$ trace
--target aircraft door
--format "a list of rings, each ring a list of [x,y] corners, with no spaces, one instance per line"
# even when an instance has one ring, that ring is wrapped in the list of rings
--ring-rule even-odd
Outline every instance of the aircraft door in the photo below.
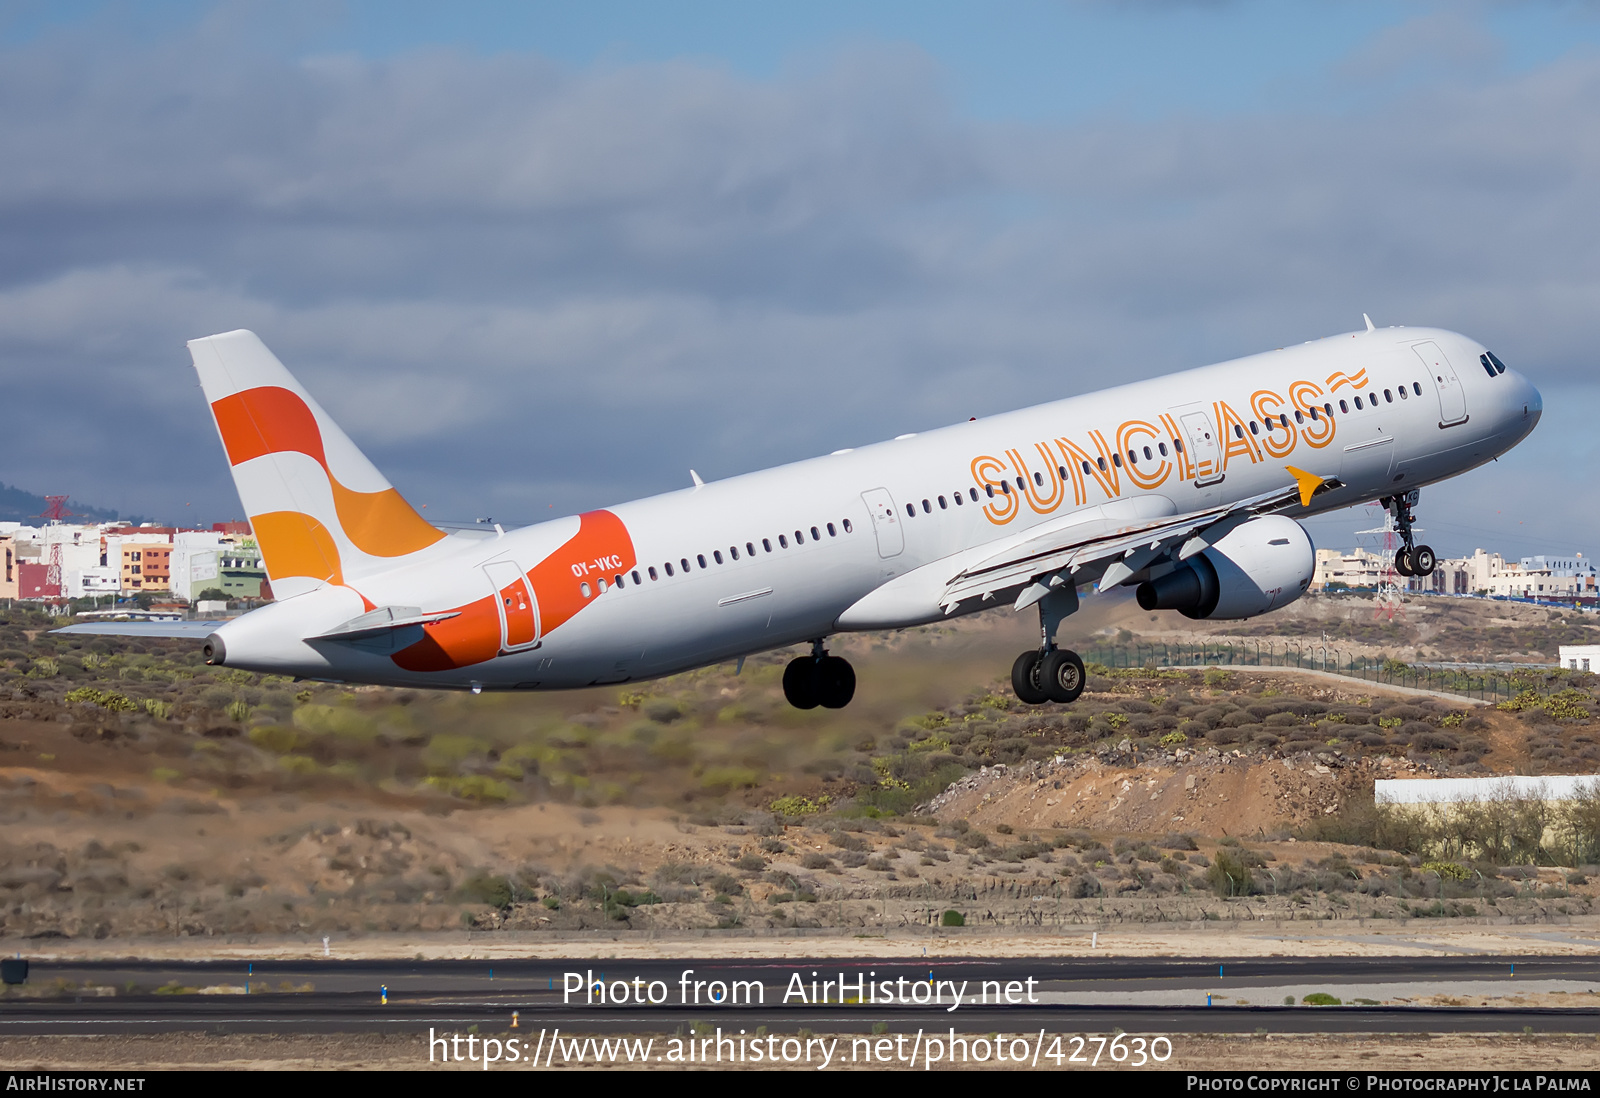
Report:
[[[501,560],[488,563],[483,567],[497,595],[502,634],[501,652],[512,652],[537,646],[540,638],[538,607],[526,575],[518,564],[512,561]]]
[[[1202,411],[1194,411],[1182,415],[1180,419],[1189,449],[1189,462],[1194,472],[1196,486],[1204,486],[1224,480],[1220,444],[1210,418]]]
[[[1438,394],[1440,409],[1440,426],[1444,427],[1466,422],[1468,417],[1463,386],[1443,350],[1434,342],[1428,341],[1413,345],[1413,349],[1432,379]]]
[[[886,488],[877,488],[861,493],[870,513],[880,558],[887,559],[899,555],[904,549],[903,529],[900,523],[892,497]]]

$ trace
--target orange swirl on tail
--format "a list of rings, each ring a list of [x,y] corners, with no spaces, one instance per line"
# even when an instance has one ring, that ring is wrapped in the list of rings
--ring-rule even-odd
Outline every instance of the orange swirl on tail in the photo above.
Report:
[[[318,462],[327,477],[334,503],[338,528],[361,552],[373,557],[392,558],[414,553],[441,540],[446,535],[429,524],[392,488],[366,494],[347,488],[336,478],[327,461],[322,435],[314,414],[297,394],[281,387],[263,386],[238,392],[213,402],[212,408],[231,466],[276,453],[301,453]],[[279,576],[327,577],[341,572],[338,550],[325,524],[313,516],[304,516],[305,522],[321,533],[299,534],[297,525],[277,518],[272,539],[262,538],[262,548],[271,572]],[[252,516],[258,529],[265,516]],[[319,557],[327,558],[324,567],[315,564]]]

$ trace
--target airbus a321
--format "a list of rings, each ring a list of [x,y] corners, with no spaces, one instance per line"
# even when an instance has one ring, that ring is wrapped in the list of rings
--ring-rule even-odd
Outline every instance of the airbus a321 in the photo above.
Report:
[[[188,345],[276,600],[228,622],[94,623],[63,631],[202,637],[208,663],[317,680],[480,691],[575,688],[648,679],[797,644],[810,645],[782,677],[787,701],[801,708],[846,706],[856,690],[853,667],[825,647],[835,633],[900,629],[999,607],[1038,613],[1039,645],[1017,656],[1011,682],[1022,701],[1071,703],[1085,686],[1082,659],[1055,643],[1059,626],[1091,593],[1133,587],[1140,607],[1214,620],[1260,616],[1301,597],[1313,577],[1314,547],[1299,518],[1377,500],[1393,514],[1403,541],[1394,563],[1401,575],[1430,575],[1435,553],[1411,535],[1418,490],[1494,459],[1526,437],[1541,417],[1541,394],[1475,340],[1442,329],[1372,327],[1367,329],[712,482],[514,530],[445,531],[429,523],[388,482],[254,333],[240,330],[195,340]]]

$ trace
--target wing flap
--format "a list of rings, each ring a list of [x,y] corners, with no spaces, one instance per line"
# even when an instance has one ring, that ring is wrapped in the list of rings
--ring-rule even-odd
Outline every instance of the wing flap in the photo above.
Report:
[[[1017,590],[1016,609],[1022,609],[1043,597],[1055,585],[1051,580],[1082,575],[1084,580],[1098,579],[1102,590],[1123,582],[1170,555],[1180,560],[1193,556],[1252,518],[1298,506],[1311,495],[1343,486],[1336,478],[1320,478],[1315,488],[1309,488],[1298,473],[1296,485],[1266,492],[1242,501],[1179,515],[1128,522],[1113,530],[1094,529],[1098,524],[1069,518],[1043,532],[1034,530],[951,577],[939,604],[948,614],[970,599],[990,600]]]

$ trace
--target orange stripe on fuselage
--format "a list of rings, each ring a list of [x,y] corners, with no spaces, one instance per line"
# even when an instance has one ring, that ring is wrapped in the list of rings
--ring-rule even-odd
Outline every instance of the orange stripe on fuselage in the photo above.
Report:
[[[542,633],[547,636],[599,597],[599,580],[633,570],[638,558],[625,524],[615,514],[603,510],[581,514],[579,532],[528,572],[539,608]],[[400,668],[416,672],[445,671],[487,661],[500,653],[501,627],[494,594],[456,608],[461,616],[424,627],[424,638],[391,657]],[[582,587],[586,582],[591,595],[584,597]]]

